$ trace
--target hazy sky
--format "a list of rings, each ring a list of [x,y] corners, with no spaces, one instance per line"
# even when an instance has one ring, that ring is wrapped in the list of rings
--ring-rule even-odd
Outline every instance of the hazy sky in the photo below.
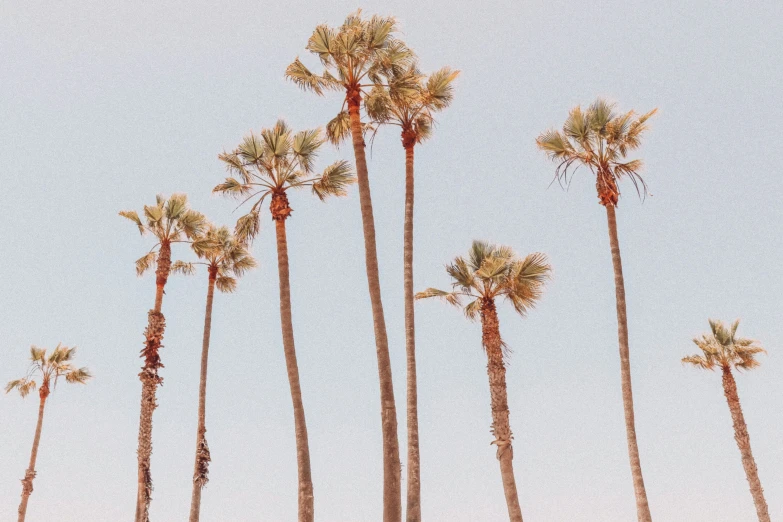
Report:
[[[696,350],[690,339],[708,329],[707,318],[742,319],[740,334],[760,339],[769,350],[760,369],[736,379],[772,519],[783,518],[783,303],[780,154],[783,10],[781,2],[637,1],[466,2],[468,1],[366,1],[364,11],[395,15],[426,71],[448,64],[461,70],[453,105],[440,119],[433,140],[417,149],[415,287],[448,286],[443,265],[479,238],[510,245],[523,255],[537,250],[549,254],[555,275],[539,306],[524,320],[501,306],[501,333],[514,351],[507,377],[518,486],[526,522],[629,521],[636,519],[621,405],[612,269],[604,209],[598,205],[593,180],[580,171],[568,192],[549,185],[555,169],[533,145],[538,133],[565,120],[569,108],[604,95],[626,109],[660,109],[640,153],[652,195],[642,204],[627,184],[617,215],[626,281],[638,440],[649,500],[655,520],[670,522],[748,522],[756,519],[718,375],[683,367],[679,358]],[[48,403],[28,521],[89,522],[129,520],[134,509],[142,334],[154,296],[154,277],[136,278],[133,264],[152,244],[116,213],[152,203],[156,193],[187,192],[196,208],[218,223],[233,224],[235,203],[209,193],[225,174],[216,154],[283,116],[296,130],[323,125],[339,110],[340,96],[317,98],[284,81],[284,68],[298,55],[315,66],[303,49],[316,23],[338,24],[358,6],[352,2],[156,2],[3,0],[0,4],[0,234],[0,380],[23,375],[30,346],[78,345],[78,360],[96,374],[87,387],[61,385]],[[288,223],[295,333],[310,440],[317,519],[323,522],[365,522],[381,520],[381,441],[377,374],[357,191],[324,205],[305,191],[291,196],[294,213]],[[215,298],[208,394],[207,433],[213,459],[202,505],[202,521],[295,521],[296,475],[292,409],[280,337],[276,261],[271,220],[265,213],[262,233],[253,248],[261,266],[240,282],[238,293]],[[423,518],[428,521],[502,521],[507,515],[492,439],[488,387],[479,326],[440,302],[419,302],[417,312]],[[168,326],[162,352],[164,381],[154,419],[152,520],[183,521],[189,509],[206,273],[171,278],[163,307]],[[405,475],[405,381],[402,289],[403,152],[395,129],[386,129],[376,138],[369,164]],[[14,518],[35,426],[37,398],[0,397],[0,520]],[[324,150],[321,164],[354,156],[348,147]]]

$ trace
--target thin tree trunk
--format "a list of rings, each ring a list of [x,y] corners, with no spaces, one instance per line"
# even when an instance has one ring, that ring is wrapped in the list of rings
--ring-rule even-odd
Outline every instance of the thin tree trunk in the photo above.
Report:
[[[490,388],[492,417],[493,421],[492,430],[495,439],[492,444],[497,446],[497,455],[500,465],[501,475],[510,522],[523,522],[522,514],[516,486],[512,462],[513,458],[512,437],[509,420],[509,413],[506,381],[505,377],[506,371],[503,359],[502,342],[500,335],[498,318],[494,301],[490,299],[483,299],[481,308],[482,330],[482,340],[488,359],[488,364],[487,368]]]
[[[756,463],[751,451],[750,440],[740,403],[735,382],[730,367],[724,366],[722,377],[724,392],[731,414],[737,444],[741,454],[742,462],[758,516],[759,522],[771,522],[766,501],[764,497],[763,490],[758,474]]]
[[[298,478],[298,522],[314,522],[314,498],[307,430],[296,354],[295,349],[291,307],[289,265],[285,220],[290,211],[285,200],[285,208],[289,211],[281,216],[272,215],[275,219],[278,261],[281,326],[285,358],[294,412]],[[276,194],[273,199],[281,197]]]
[[[372,310],[380,386],[383,450],[384,489],[383,498],[383,522],[400,522],[402,517],[401,500],[401,476],[399,446],[397,430],[397,417],[387,335],[382,303],[376,245],[374,220],[365,152],[365,146],[360,117],[360,93],[348,93],[348,103],[359,190],[361,212],[364,235],[367,276]]]
[[[161,311],[162,301],[171,265],[171,256],[170,243],[163,241],[158,256],[156,275],[156,293],[154,309],[148,312],[148,325],[144,332],[145,338],[145,345],[141,353],[145,361],[139,376],[142,387],[137,457],[138,461],[138,479],[137,498],[135,518],[135,522],[149,522],[149,507],[151,499],[152,485],[150,466],[152,450],[152,415],[157,406],[156,397],[156,390],[158,385],[162,383],[162,379],[158,374],[158,370],[163,366],[160,360],[159,352],[165,328],[165,319]]]
[[[33,480],[36,475],[35,467],[42,428],[43,417],[44,415],[45,403],[49,393],[48,383],[44,383],[39,392],[40,399],[38,417],[36,429],[28,468],[25,473],[25,478],[21,480],[23,488],[20,505],[18,509],[18,522],[24,522],[26,514],[29,497],[33,491]]]
[[[627,318],[624,284],[617,229],[615,209],[614,204],[607,204],[606,208],[616,291],[616,304],[618,327],[619,350],[621,366],[621,381],[628,449],[636,501],[638,522],[652,522],[642,472],[636,435],[630,365]]]
[[[200,515],[200,506],[202,489],[208,481],[208,466],[211,458],[206,438],[205,415],[206,389],[208,365],[208,358],[211,328],[214,292],[217,275],[217,266],[210,266],[209,274],[201,357],[200,375],[197,436],[192,495],[190,513],[190,522],[198,522]]]
[[[406,160],[404,230],[404,305],[405,327],[407,374],[407,417],[408,463],[407,476],[408,480],[407,489],[407,522],[421,522],[419,433],[418,426],[417,395],[417,383],[415,345],[414,299],[413,282],[413,234],[414,200],[414,143],[404,143]]]

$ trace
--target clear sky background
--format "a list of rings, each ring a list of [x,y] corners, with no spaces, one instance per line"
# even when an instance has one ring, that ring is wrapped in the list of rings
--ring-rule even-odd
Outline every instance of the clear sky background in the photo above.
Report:
[[[524,320],[502,306],[500,331],[514,352],[507,378],[519,492],[527,522],[630,521],[636,517],[622,415],[613,280],[605,213],[597,202],[593,179],[580,171],[567,193],[550,184],[555,169],[533,145],[536,135],[564,120],[570,107],[604,96],[639,111],[660,108],[640,152],[652,195],[642,204],[627,184],[617,216],[626,280],[638,441],[651,509],[657,522],[750,522],[755,516],[718,375],[683,367],[679,358],[696,350],[690,339],[708,329],[707,318],[742,319],[740,334],[758,339],[770,350],[760,369],[736,379],[772,519],[783,519],[783,302],[780,157],[783,9],[781,2],[635,1],[470,2],[466,1],[366,1],[366,13],[394,14],[426,71],[449,65],[462,70],[452,108],[442,114],[432,141],[417,148],[415,287],[449,285],[442,266],[478,238],[508,244],[522,254],[541,250],[550,256],[555,275],[539,306]],[[142,334],[154,296],[154,277],[136,278],[133,264],[152,244],[116,213],[152,203],[156,193],[183,192],[216,223],[233,224],[235,203],[209,193],[225,174],[216,154],[235,146],[250,129],[259,130],[283,116],[296,130],[323,125],[339,110],[340,96],[315,97],[284,81],[283,70],[297,55],[316,65],[303,49],[316,23],[340,24],[355,2],[154,2],[5,0],[0,3],[0,336],[2,382],[24,374],[30,343],[53,348],[59,341],[79,347],[78,360],[96,374],[88,386],[60,386],[48,403],[28,521],[91,522],[129,520],[134,509]],[[381,442],[377,372],[357,193],[355,187],[348,198],[321,203],[307,192],[292,194],[293,217],[288,222],[295,333],[310,440],[317,519],[324,522],[365,522],[381,520]],[[276,260],[271,221],[264,213],[263,232],[252,248],[261,266],[241,280],[237,294],[215,297],[207,413],[208,438],[213,459],[202,505],[202,521],[294,521],[296,508],[296,473],[292,410],[280,336]],[[491,435],[488,385],[478,326],[444,303],[419,302],[417,312],[423,516],[426,521],[502,521],[507,515]],[[152,520],[184,521],[190,500],[206,273],[172,278],[166,290],[163,385],[154,419]],[[369,163],[405,477],[405,381],[402,288],[403,151],[395,129],[385,129],[377,136]],[[36,421],[37,398],[0,397],[0,520],[14,518]],[[354,156],[347,147],[323,150],[321,164]]]

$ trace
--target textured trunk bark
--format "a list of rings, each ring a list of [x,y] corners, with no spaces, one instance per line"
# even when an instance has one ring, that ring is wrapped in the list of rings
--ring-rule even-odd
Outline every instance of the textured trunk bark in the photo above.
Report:
[[[207,379],[209,346],[210,340],[214,292],[217,275],[217,266],[210,266],[209,274],[201,357],[199,393],[197,435],[192,495],[190,513],[190,522],[198,522],[200,517],[201,491],[208,481],[208,466],[211,459],[206,437],[205,416],[206,389]]]
[[[741,454],[742,462],[746,476],[754,502],[759,522],[770,522],[768,506],[764,497],[763,490],[758,474],[756,463],[751,451],[750,440],[740,403],[735,382],[730,368],[726,366],[721,369],[724,392],[731,414],[737,444]]]
[[[417,381],[415,347],[414,293],[413,288],[413,229],[414,207],[414,143],[406,143],[403,135],[406,162],[405,193],[404,229],[404,306],[407,376],[407,411],[408,463],[407,476],[408,480],[407,489],[407,522],[421,522],[420,487],[420,461],[417,398]]]
[[[23,488],[20,505],[18,509],[18,522],[24,522],[26,514],[29,497],[33,491],[33,480],[36,475],[35,467],[41,434],[45,405],[46,400],[49,394],[49,386],[45,381],[39,391],[40,400],[37,424],[28,468],[25,473],[25,477],[22,481]]]
[[[137,457],[138,461],[138,476],[137,499],[135,517],[135,522],[149,522],[149,507],[151,499],[152,485],[150,466],[152,450],[152,415],[157,406],[156,397],[156,390],[162,379],[158,374],[158,370],[163,366],[160,360],[159,352],[165,328],[165,319],[161,311],[164,289],[170,272],[171,262],[171,252],[170,243],[163,241],[158,256],[156,275],[156,292],[154,309],[148,312],[148,325],[144,333],[145,337],[145,346],[141,353],[145,361],[139,376],[142,387]]]
[[[292,321],[288,254],[285,221],[286,214],[275,218],[278,262],[281,326],[285,358],[294,412],[298,477],[298,522],[314,522],[314,497],[311,473],[308,438],[294,340]]]
[[[506,380],[498,318],[494,301],[490,299],[483,299],[481,309],[482,331],[482,341],[487,355],[488,363],[487,368],[490,388],[492,417],[493,421],[492,431],[495,438],[493,442],[497,447],[497,455],[500,465],[501,474],[510,522],[523,522],[522,514],[516,486],[512,462],[513,458],[512,435],[510,427]]]
[[[384,490],[383,497],[383,522],[400,522],[402,517],[401,500],[401,479],[399,446],[397,430],[397,418],[387,334],[381,297],[373,212],[363,136],[360,117],[360,96],[358,92],[348,94],[348,105],[356,164],[365,247],[367,277],[371,302],[379,374],[383,443]]]
[[[626,303],[615,210],[614,205],[608,203],[605,207],[607,212],[609,235],[616,291],[616,306],[618,327],[619,350],[621,366],[621,381],[628,450],[636,501],[638,522],[652,522],[642,472],[636,435],[630,365]]]

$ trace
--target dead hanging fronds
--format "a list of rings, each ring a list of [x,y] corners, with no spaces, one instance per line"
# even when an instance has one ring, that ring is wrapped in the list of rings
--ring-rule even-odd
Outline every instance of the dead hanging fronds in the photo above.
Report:
[[[196,485],[200,488],[204,488],[208,482],[209,463],[211,462],[211,457],[207,442],[205,435],[206,430],[203,430],[200,435],[197,450],[196,461],[197,459],[196,470],[193,480]]]

